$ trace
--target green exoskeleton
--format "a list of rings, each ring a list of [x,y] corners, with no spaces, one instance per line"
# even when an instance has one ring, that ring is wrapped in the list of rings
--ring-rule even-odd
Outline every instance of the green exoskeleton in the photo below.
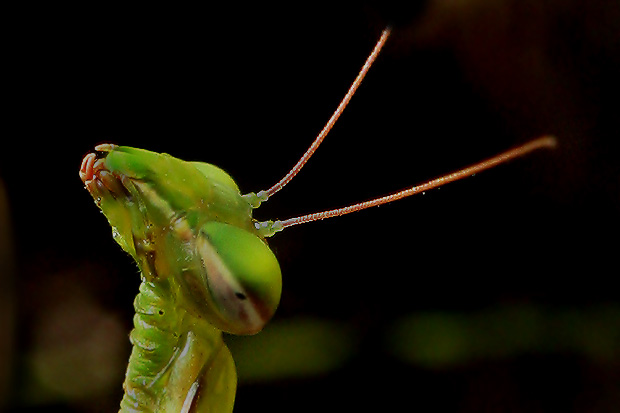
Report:
[[[236,371],[231,355],[222,339],[222,332],[237,334],[253,334],[259,332],[274,314],[280,300],[282,279],[278,261],[264,239],[289,226],[345,214],[412,195],[473,174],[539,148],[554,146],[555,140],[550,137],[540,138],[472,166],[397,193],[347,207],[280,221],[257,222],[252,217],[252,211],[290,181],[311,156],[331,128],[359,85],[389,35],[386,29],[345,97],[328,123],[302,158],[284,178],[268,190],[242,195],[236,183],[226,172],[209,163],[187,162],[167,155],[134,148],[106,144],[97,146],[82,162],[80,177],[111,225],[114,239],[136,260],[141,272],[142,282],[135,303],[134,329],[130,336],[133,347],[126,374],[121,412],[232,412],[236,388]]]

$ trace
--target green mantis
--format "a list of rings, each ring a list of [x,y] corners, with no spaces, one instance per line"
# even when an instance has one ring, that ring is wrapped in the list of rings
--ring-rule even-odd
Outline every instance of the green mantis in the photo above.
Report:
[[[274,314],[279,303],[283,279],[277,259],[264,239],[289,226],[341,215],[400,199],[471,175],[539,148],[554,146],[555,140],[549,137],[540,138],[470,167],[394,194],[342,208],[280,221],[256,222],[251,212],[287,184],[299,171],[313,154],[346,106],[387,39],[390,31],[386,29],[350,89],[332,117],[308,150],[286,176],[268,190],[242,195],[236,183],[226,172],[208,163],[184,161],[171,156],[134,148],[105,144],[94,147],[97,152],[86,155],[80,168],[80,178],[111,225],[115,241],[135,259],[140,269],[142,281],[135,303],[134,329],[130,336],[133,346],[124,383],[125,394],[121,402],[122,412],[232,412],[236,387],[236,374],[233,360],[222,339],[222,332],[234,334],[253,334],[259,332]]]
[[[125,393],[120,411],[231,411],[235,394],[236,376],[231,355],[222,340],[221,330],[241,335],[257,332],[275,312],[281,289],[281,276],[277,260],[256,232],[250,217],[250,206],[241,196],[234,182],[222,171],[210,165],[185,162],[169,156],[131,148],[100,145],[96,149],[107,155],[95,163],[92,156],[86,158],[84,168],[86,185],[114,229],[114,238],[139,264],[143,281],[134,304],[136,311],[131,339],[133,348],[124,385]],[[244,254],[235,254],[236,248],[243,248]]]

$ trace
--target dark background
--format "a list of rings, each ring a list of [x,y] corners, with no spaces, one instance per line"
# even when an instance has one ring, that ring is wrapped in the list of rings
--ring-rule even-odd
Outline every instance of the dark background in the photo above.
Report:
[[[317,154],[288,187],[255,212],[258,220],[290,217],[349,204],[395,191],[452,171],[543,134],[556,134],[560,145],[421,196],[340,218],[289,229],[269,240],[282,266],[285,291],[273,325],[285,326],[306,320],[338,330],[348,346],[326,345],[310,334],[298,347],[282,344],[282,349],[312,364],[303,347],[338,356],[320,373],[288,372],[264,377],[248,368],[242,354],[253,341],[230,340],[241,373],[235,412],[266,408],[275,411],[375,409],[379,411],[520,411],[612,412],[620,403],[620,298],[615,282],[619,274],[620,186],[619,142],[620,4],[616,1],[534,0],[472,0],[456,2],[428,1],[405,7],[366,3],[350,7],[312,5],[272,6],[234,4],[228,7],[72,5],[22,9],[10,14],[4,62],[6,137],[0,152],[0,185],[2,336],[0,403],[9,411],[115,411],[120,401],[133,312],[132,302],[140,282],[135,265],[112,240],[109,226],[78,179],[80,161],[96,144],[109,141],[216,164],[232,174],[244,193],[268,188],[288,171],[319,132],[346,91],[386,24],[393,24],[393,34],[353,100]]]

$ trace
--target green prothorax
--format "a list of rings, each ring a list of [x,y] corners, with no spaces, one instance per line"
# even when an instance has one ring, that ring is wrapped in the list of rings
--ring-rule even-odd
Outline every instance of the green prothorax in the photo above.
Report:
[[[183,161],[168,155],[133,148],[103,145],[98,148],[102,154],[83,181],[112,226],[114,238],[137,262],[142,274],[142,283],[134,304],[136,313],[131,338],[133,348],[124,384],[125,394],[121,404],[121,411],[196,412],[232,412],[236,385],[236,373],[232,358],[222,339],[222,331],[237,334],[251,334],[259,332],[275,311],[281,295],[281,274],[278,262],[261,235],[251,215],[252,207],[229,175],[215,166],[205,163]]]

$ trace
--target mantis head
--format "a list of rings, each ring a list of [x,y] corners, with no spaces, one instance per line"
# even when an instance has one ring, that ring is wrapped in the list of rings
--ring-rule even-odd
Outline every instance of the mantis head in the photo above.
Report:
[[[110,145],[100,145],[95,148],[100,154],[89,153],[82,162],[80,177],[113,228],[113,236],[120,246],[136,260],[146,282],[166,282],[176,304],[224,331],[236,334],[252,334],[260,331],[276,310],[281,294],[281,272],[276,258],[255,228],[250,205],[241,195],[233,179],[221,169],[206,163],[186,162],[168,155],[133,148]]]
[[[233,179],[221,169],[206,163],[185,162],[167,155],[132,148],[101,145],[94,149],[105,154],[102,159],[91,153],[84,158],[80,176],[113,227],[114,237],[121,246],[137,260],[147,281],[155,281],[165,275],[181,286],[179,297],[186,299],[186,306],[222,330],[238,334],[258,332],[275,311],[281,294],[281,275],[278,263],[262,238],[291,226],[343,215],[402,199],[476,174],[541,148],[554,148],[557,142],[553,136],[543,136],[465,168],[391,194],[348,206],[273,222],[255,223],[250,212],[283,188],[301,169],[315,152],[352,97],[389,36],[389,26],[381,36],[347,93],[328,122],[301,158],[281,180],[267,190],[241,196]]]

